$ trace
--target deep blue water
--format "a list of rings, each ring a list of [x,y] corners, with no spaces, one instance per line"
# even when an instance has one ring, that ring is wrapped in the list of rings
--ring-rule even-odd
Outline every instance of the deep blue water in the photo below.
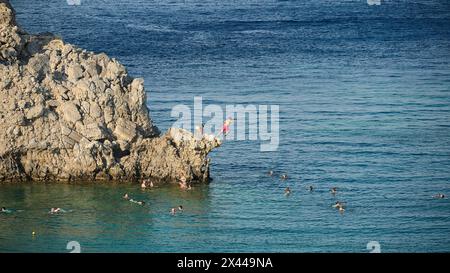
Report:
[[[264,0],[244,1],[182,1],[82,0],[82,6],[68,6],[65,0],[51,1],[11,0],[17,11],[19,24],[30,32],[52,32],[62,36],[66,41],[95,52],[105,52],[121,61],[133,76],[144,78],[153,121],[164,131],[176,120],[170,116],[171,108],[178,104],[193,105],[193,96],[202,96],[205,104],[272,104],[280,106],[280,145],[276,152],[261,152],[258,141],[230,141],[211,154],[213,183],[186,193],[171,187],[142,192],[131,185],[34,185],[0,186],[0,203],[23,211],[0,216],[0,251],[64,252],[67,241],[77,240],[86,252],[223,252],[367,252],[366,245],[371,240],[379,241],[382,252],[448,252],[450,248],[450,199],[437,200],[430,197],[439,192],[450,196],[450,4],[447,0],[385,1],[379,6],[370,6],[363,0],[332,1],[326,0],[285,1]],[[149,207],[140,208],[119,199],[126,191],[149,202]],[[45,212],[54,205],[72,210],[64,215],[50,216]],[[330,206],[337,200],[346,200],[348,208],[342,216]],[[287,172],[290,178],[284,182],[265,174],[271,168],[278,174]],[[179,204],[185,205],[185,212],[174,217],[168,214],[168,209]],[[340,189],[334,198],[328,191],[333,185]],[[289,185],[293,192],[289,197],[284,196],[283,189]],[[310,194],[305,187],[312,184],[317,190]],[[32,230],[37,230],[37,236],[31,237]]]

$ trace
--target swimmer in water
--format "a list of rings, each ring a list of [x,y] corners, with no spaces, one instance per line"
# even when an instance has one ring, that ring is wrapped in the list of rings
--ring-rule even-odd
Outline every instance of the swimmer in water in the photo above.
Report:
[[[284,192],[286,196],[290,195],[291,193],[291,189],[288,187],[287,187]]]
[[[315,189],[314,188],[311,184],[309,187],[309,191],[311,192]]]
[[[285,174],[284,174],[279,177],[283,180],[285,180],[289,177]]]
[[[332,195],[336,195],[337,191],[337,187],[333,187],[333,189],[332,187],[330,191]]]
[[[336,201],[334,205],[331,207],[339,209],[341,208],[345,208],[344,207],[345,202],[337,201]]]
[[[176,214],[176,209],[174,208],[172,208],[170,212],[173,216],[174,215]]]
[[[130,202],[143,206],[145,205],[145,201],[137,201],[133,199],[129,199]]]
[[[153,188],[154,186],[153,182],[147,179],[148,180],[143,180],[142,185],[141,183],[141,188],[144,189],[148,188],[146,187]]]
[[[123,197],[123,199],[128,200],[130,200],[128,193],[125,193]]]
[[[437,194],[433,196],[433,198],[440,199],[444,199],[445,197],[445,195],[443,194]]]
[[[188,181],[186,179],[183,175],[180,179],[179,185],[181,189],[190,190],[192,189],[190,184],[186,182]]]
[[[338,209],[341,214],[343,214],[345,211],[346,210],[342,207],[338,207],[340,208]]]
[[[229,133],[230,129],[230,126],[233,121],[233,118],[230,117],[228,118],[224,121],[223,126],[220,132],[219,133],[216,137],[219,137],[222,133],[224,137],[225,136]]]
[[[181,189],[187,189],[188,187],[187,183],[179,182],[179,185]]]
[[[50,212],[48,213],[55,214],[53,213],[65,212],[60,208],[51,208]]]
[[[179,211],[183,211],[183,206],[181,204],[178,208]]]
[[[271,169],[268,173],[268,176],[273,176],[274,173]]]
[[[7,207],[2,207],[0,212],[3,213],[11,213],[11,210],[7,209],[5,208]]]

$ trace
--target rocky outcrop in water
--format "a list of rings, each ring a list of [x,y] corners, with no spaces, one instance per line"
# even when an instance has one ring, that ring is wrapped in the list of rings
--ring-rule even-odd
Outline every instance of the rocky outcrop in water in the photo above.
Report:
[[[105,180],[135,180],[145,178],[153,178],[166,181],[175,181],[183,176],[189,181],[207,182],[209,178],[209,160],[206,155],[213,149],[221,144],[217,138],[195,138],[190,132],[172,128],[162,136],[149,117],[143,79],[135,79],[129,76],[126,69],[118,62],[104,54],[95,54],[65,43],[59,38],[51,34],[31,35],[20,29],[15,22],[15,14],[7,0],[0,0],[0,181],[24,181],[29,180],[44,181]]]

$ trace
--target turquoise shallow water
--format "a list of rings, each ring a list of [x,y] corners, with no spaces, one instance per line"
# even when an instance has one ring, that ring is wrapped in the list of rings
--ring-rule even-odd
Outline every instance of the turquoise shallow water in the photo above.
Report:
[[[31,32],[51,31],[64,37],[66,41],[97,52],[103,51],[124,63],[132,75],[145,78],[152,118],[163,131],[176,120],[170,117],[172,107],[179,104],[193,105],[193,96],[203,96],[204,104],[275,104],[280,106],[280,146],[276,152],[261,152],[259,141],[231,141],[211,154],[213,182],[187,193],[168,187],[142,192],[134,185],[0,185],[0,204],[20,211],[0,216],[0,251],[66,252],[66,243],[76,239],[87,252],[234,252],[367,252],[366,243],[379,240],[383,252],[448,252],[450,248],[450,201],[430,198],[437,193],[450,194],[450,6],[447,1],[385,1],[378,7],[368,6],[365,1],[233,1],[225,4],[218,1],[106,1],[97,0],[85,1],[79,7],[67,6],[64,1],[14,1],[19,23]],[[121,200],[124,191],[149,202],[149,207],[139,207]],[[347,210],[342,216],[330,207],[337,199],[349,202]],[[271,168],[279,175],[286,171],[290,178],[284,182],[264,175]],[[173,217],[168,213],[170,208],[182,203],[186,209],[183,214]],[[68,213],[54,216],[46,214],[51,206],[63,207]],[[340,188],[335,198],[328,191],[333,185]],[[288,198],[282,194],[287,185],[294,191]],[[318,189],[310,194],[305,188],[311,183]],[[33,240],[31,233],[34,229],[38,234]]]

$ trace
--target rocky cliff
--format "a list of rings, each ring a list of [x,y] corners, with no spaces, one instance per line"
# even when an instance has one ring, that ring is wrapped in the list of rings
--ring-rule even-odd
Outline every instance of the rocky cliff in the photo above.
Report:
[[[209,162],[207,155],[214,148],[221,144],[217,138],[195,138],[190,132],[172,128],[162,136],[149,117],[143,80],[130,77],[125,69],[120,63],[104,54],[95,54],[66,43],[61,39],[50,34],[40,35],[31,35],[20,29],[16,24],[14,11],[7,0],[0,0],[0,181],[17,181],[136,180],[144,178],[152,178],[163,181],[175,181],[184,176],[189,181],[207,182],[209,178]]]

